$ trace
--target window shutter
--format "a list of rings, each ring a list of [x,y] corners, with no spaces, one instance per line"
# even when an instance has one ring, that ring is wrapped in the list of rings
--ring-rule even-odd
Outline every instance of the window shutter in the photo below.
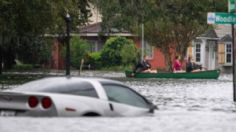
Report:
[[[192,45],[191,47],[190,45],[187,49],[187,55],[188,57],[192,57],[193,53],[192,51],[193,49]]]
[[[218,45],[218,63],[220,64],[224,64],[225,62],[225,44],[221,43],[219,44]]]

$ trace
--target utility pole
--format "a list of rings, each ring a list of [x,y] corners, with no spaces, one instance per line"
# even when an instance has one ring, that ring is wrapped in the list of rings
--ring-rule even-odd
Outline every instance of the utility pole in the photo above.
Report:
[[[141,60],[143,60],[144,54],[144,24],[142,22],[141,27],[142,33],[141,40],[142,38],[141,43]]]
[[[145,49],[144,44],[144,11],[143,4],[143,0],[141,0],[141,6],[140,4],[141,8],[141,12],[142,10],[141,15],[141,23],[142,21],[141,26],[141,31],[142,29],[141,34],[141,40],[142,38],[141,43],[141,60],[143,60],[144,54],[144,47]]]

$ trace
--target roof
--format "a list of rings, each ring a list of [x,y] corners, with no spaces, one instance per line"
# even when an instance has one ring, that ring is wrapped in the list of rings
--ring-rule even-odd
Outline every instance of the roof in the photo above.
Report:
[[[204,34],[200,35],[200,37],[213,38],[213,39],[218,38],[218,37],[214,29],[211,29],[207,30]]]
[[[203,41],[200,39],[194,39],[194,42],[202,43]]]
[[[97,23],[85,26],[79,28],[79,33],[97,33],[101,32],[101,28],[100,23],[101,22]]]
[[[100,36],[98,35],[102,33],[102,31],[101,22],[97,22],[99,23],[96,23],[88,25],[81,27],[78,28],[79,32],[79,35],[82,36]],[[125,30],[119,30],[115,28],[111,28],[109,32],[106,32],[102,34],[105,36],[137,36]]]
[[[226,34],[226,35],[222,37],[219,41],[220,42],[232,42],[232,36],[228,34]]]

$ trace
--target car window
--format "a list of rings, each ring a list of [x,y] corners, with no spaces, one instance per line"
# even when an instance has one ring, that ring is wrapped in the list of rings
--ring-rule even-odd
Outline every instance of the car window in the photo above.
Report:
[[[82,82],[79,84],[68,84],[67,87],[70,87],[70,90],[65,91],[64,89],[64,93],[66,93],[75,95],[86,96],[99,98],[98,97],[97,93],[94,87],[90,83],[86,82]]]
[[[76,81],[60,78],[55,79],[51,78],[47,79],[44,79],[27,83],[21,86],[16,89],[13,90],[18,91],[26,91],[41,92],[58,93],[65,94],[78,95],[85,96],[94,97],[98,98],[97,92],[92,84],[86,81]]]
[[[133,90],[127,87],[122,86],[118,85],[106,85],[108,84],[104,85],[103,86],[105,90],[109,100],[112,101],[120,103],[128,104],[131,105],[144,108],[149,108],[149,103],[143,98],[145,97],[143,97]]]

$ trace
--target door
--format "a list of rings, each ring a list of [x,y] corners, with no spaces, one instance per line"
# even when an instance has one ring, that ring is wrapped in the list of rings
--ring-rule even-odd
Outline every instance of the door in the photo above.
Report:
[[[208,47],[209,45],[208,52],[208,70],[212,70],[216,68],[215,67],[216,58],[214,57],[216,57],[215,53],[216,55],[215,50],[215,41],[208,41]]]
[[[104,88],[108,97],[108,99],[110,102],[110,104],[114,113],[114,115],[123,116],[135,116],[148,114],[151,107],[151,104],[142,96],[133,90],[127,87],[126,87],[119,85],[107,84],[102,86],[104,87]]]

